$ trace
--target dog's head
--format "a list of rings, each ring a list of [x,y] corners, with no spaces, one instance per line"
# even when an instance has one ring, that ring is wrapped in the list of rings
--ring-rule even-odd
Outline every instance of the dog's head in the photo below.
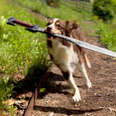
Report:
[[[56,19],[48,19],[48,21],[46,31],[50,33],[64,34],[65,32],[65,22],[55,18]]]
[[[49,33],[55,33],[64,35],[68,36],[72,36],[71,35],[73,32],[74,31],[79,29],[79,25],[75,22],[77,21],[65,21],[61,20],[54,18],[56,19],[48,19],[48,21],[46,31]]]

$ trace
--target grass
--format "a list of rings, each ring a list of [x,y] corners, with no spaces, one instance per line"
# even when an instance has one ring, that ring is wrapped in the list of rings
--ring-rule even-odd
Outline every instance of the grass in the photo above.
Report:
[[[39,12],[48,17],[52,17],[55,18],[53,17],[59,18],[65,20],[78,20],[76,21],[80,22],[82,21],[90,18],[90,13],[89,13],[85,11],[83,12],[81,8],[80,10],[81,11],[77,12],[79,9],[76,7],[76,3],[69,1],[71,2],[67,1],[67,2],[63,0],[61,2],[59,7],[57,8],[51,7],[46,4],[45,0],[33,0],[35,1],[29,0],[16,0],[24,6],[30,8],[31,10]]]
[[[19,66],[21,68],[22,72],[25,64],[29,64],[30,65],[32,64],[32,60],[38,59],[38,61],[43,62],[42,60],[43,58],[43,61],[45,56],[46,58],[47,49],[46,51],[45,42],[45,36],[39,33],[34,34],[24,30],[24,28],[18,26],[14,27],[7,25],[6,26],[6,21],[8,17],[13,16],[21,20],[27,21],[28,22],[32,24],[37,24],[43,27],[45,24],[46,23],[41,21],[41,22],[37,19],[33,17],[23,9],[17,6],[12,5],[15,7],[13,9],[12,6],[9,5],[6,9],[5,7],[5,15],[3,16],[1,16],[0,27],[1,28],[0,33],[0,38],[1,36],[0,43],[1,44],[0,47],[1,51],[5,51],[0,53],[0,58],[2,62],[0,64],[1,67],[7,65],[6,68],[8,68],[10,72],[10,68],[11,70],[15,68],[15,69],[13,72],[18,70],[19,68],[17,70],[16,68],[17,67]],[[16,8],[18,9],[14,10],[16,6]],[[5,57],[2,59],[3,55]],[[14,63],[15,60],[15,65]],[[41,57],[42,55],[42,58]],[[9,62],[11,63],[8,63]]]
[[[4,108],[11,112],[13,112],[9,110],[13,109],[12,106],[10,107],[6,104],[2,104],[2,101],[8,99],[11,95],[12,89],[13,91],[14,86],[12,82],[13,74],[14,76],[17,72],[18,73],[25,76],[28,74],[32,66],[33,67],[37,67],[40,72],[44,70],[45,70],[49,63],[47,59],[46,60],[47,55],[46,42],[45,35],[43,35],[39,33],[34,34],[27,31],[23,28],[19,26],[17,26],[13,27],[6,24],[7,19],[11,16],[13,16],[18,19],[23,20],[29,23],[34,24],[40,25],[43,28],[46,22],[45,21],[41,21],[38,19],[37,19],[30,14],[23,8],[22,8],[14,3],[5,0],[1,0],[0,3],[0,48],[0,113]],[[34,69],[30,71],[32,71],[35,69],[33,68]]]
[[[116,51],[116,31],[114,27],[113,28],[113,24],[109,23],[110,24],[106,24],[101,21],[100,20],[96,31],[96,35],[100,37],[101,39],[100,40],[102,45],[106,46],[107,48],[113,51]]]

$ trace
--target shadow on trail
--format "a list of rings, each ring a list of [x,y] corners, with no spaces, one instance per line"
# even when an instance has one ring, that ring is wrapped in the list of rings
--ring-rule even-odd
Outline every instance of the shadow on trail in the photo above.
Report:
[[[21,79],[18,81],[14,83],[14,88],[12,93],[12,97],[15,98],[21,94],[26,94],[26,93],[34,91],[35,88],[40,81],[40,80],[46,71],[48,69],[42,70],[41,71],[38,67],[38,65],[36,65],[32,66],[29,70],[27,76],[22,79]]]
[[[68,109],[67,108],[59,107],[48,107],[40,106],[36,106],[35,105],[34,110],[37,110],[45,112],[51,112],[63,114],[70,115],[74,114],[74,115],[87,113],[99,111],[103,109],[103,108],[92,109],[88,109],[82,110],[84,109],[80,110]]]

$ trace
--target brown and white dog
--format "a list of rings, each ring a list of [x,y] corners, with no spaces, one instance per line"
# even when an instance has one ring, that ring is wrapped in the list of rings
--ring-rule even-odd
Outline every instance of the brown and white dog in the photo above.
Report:
[[[68,82],[74,90],[74,96],[72,97],[75,103],[81,100],[80,92],[79,91],[78,87],[77,87],[73,77],[74,72],[77,66],[82,72],[84,77],[85,77],[88,88],[91,88],[92,86],[91,82],[88,77],[86,69],[86,63],[88,67],[91,68],[91,65],[88,59],[87,55],[83,49],[83,48],[80,47],[73,44],[72,43],[62,39],[55,37],[50,36],[48,35],[47,43],[48,49],[49,54],[54,63],[59,67],[62,72],[64,77]],[[74,21],[64,21],[57,19],[49,19],[48,22],[47,26],[46,31],[50,33],[54,33],[61,34],[67,36],[72,37],[76,39],[80,39],[80,40],[84,41],[85,38],[84,37],[82,33],[81,35],[80,26]]]

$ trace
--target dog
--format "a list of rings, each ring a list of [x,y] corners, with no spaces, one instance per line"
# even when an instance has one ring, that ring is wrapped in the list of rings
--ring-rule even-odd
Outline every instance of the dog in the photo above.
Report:
[[[74,90],[74,94],[72,98],[74,102],[79,102],[81,99],[80,93],[78,88],[74,80],[73,75],[76,68],[77,67],[82,71],[84,78],[85,76],[87,87],[90,88],[92,87],[92,84],[88,77],[86,69],[86,64],[90,69],[91,67],[91,65],[86,53],[82,47],[75,45],[68,41],[61,39],[57,37],[53,37],[48,34],[47,37],[47,42],[48,52],[52,61],[59,67],[62,73],[64,78],[66,79],[69,84],[73,89]],[[85,39],[85,38],[82,33],[80,28],[79,24],[76,23],[76,21],[65,21],[61,20],[54,18],[56,19],[49,19],[47,24],[46,31],[46,32],[50,33],[54,33],[63,35],[84,41]]]

